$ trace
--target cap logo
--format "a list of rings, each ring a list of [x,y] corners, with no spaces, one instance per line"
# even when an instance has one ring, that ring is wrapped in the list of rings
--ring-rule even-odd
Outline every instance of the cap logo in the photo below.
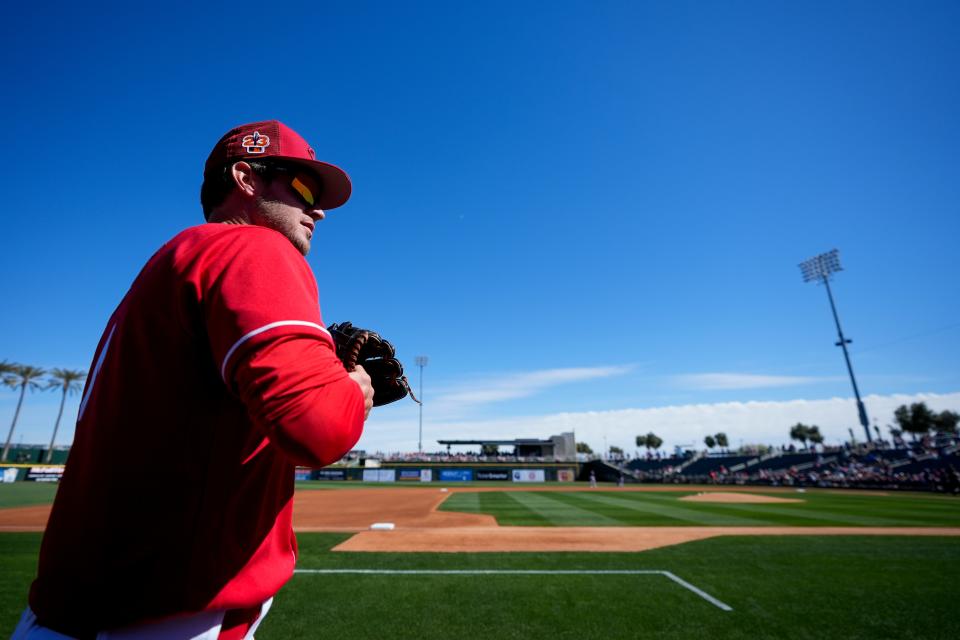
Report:
[[[270,144],[270,140],[269,136],[263,135],[256,131],[251,135],[247,135],[243,137],[241,144],[248,153],[253,154],[263,154],[265,150]]]
[[[316,155],[314,150],[310,147],[309,148],[308,146],[307,151],[311,159],[315,160],[316,159]]]

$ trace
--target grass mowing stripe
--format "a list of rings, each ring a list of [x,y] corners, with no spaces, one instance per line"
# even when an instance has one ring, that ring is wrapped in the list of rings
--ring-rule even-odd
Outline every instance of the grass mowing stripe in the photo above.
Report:
[[[844,515],[855,516],[860,516],[872,518],[885,525],[912,526],[960,526],[960,521],[947,512],[919,510],[911,508],[909,510],[898,508],[895,504],[880,508],[867,509],[863,508],[852,508]]]
[[[764,516],[748,518],[742,515],[732,514],[729,509],[729,504],[714,502],[698,502],[680,501],[684,497],[694,495],[696,493],[665,494],[645,494],[637,495],[623,494],[618,497],[657,504],[670,509],[680,508],[687,509],[703,514],[701,519],[703,524],[711,524],[739,526],[735,523],[731,524],[729,518],[739,518],[747,521],[744,526],[767,526],[781,524],[780,519],[765,514],[762,510],[755,512],[753,516]],[[637,523],[647,525],[647,522]]]
[[[502,492],[485,492],[479,494],[480,500],[480,508],[483,513],[494,514],[498,518],[500,513],[512,515],[516,517],[529,518],[531,517],[540,518]],[[455,494],[452,500],[457,500],[462,496],[467,494]],[[449,499],[443,503],[446,505],[452,501]]]
[[[447,512],[481,513],[491,515],[497,519],[498,523],[511,522],[526,525],[551,525],[550,521],[542,516],[531,511],[503,492],[459,492],[452,494],[440,504],[439,510]]]
[[[458,497],[457,511],[469,513],[482,513],[481,500],[481,493],[463,493],[461,494],[451,494],[441,505],[446,503],[448,501],[455,495]]]
[[[809,492],[799,496],[807,508],[847,516],[863,516],[877,519],[878,524],[903,525],[960,526],[960,500],[951,504],[935,497],[925,499],[899,495],[891,496],[842,495],[814,492]]]
[[[554,499],[587,510],[603,514],[616,520],[623,526],[683,526],[687,524],[685,520],[674,518],[664,514],[650,513],[639,514],[636,510],[619,505],[602,503],[594,499],[591,494],[582,493],[559,493],[553,494]]]
[[[614,496],[609,494],[589,493],[588,497],[601,503],[624,507],[642,513],[653,513],[704,526],[761,526],[771,524],[769,520],[755,519],[720,513],[715,513],[696,508],[688,508],[652,503],[641,498],[629,497],[625,494]],[[638,496],[643,494],[632,494]]]
[[[499,524],[504,520],[527,525],[540,526],[550,526],[554,524],[553,520],[529,507],[516,498],[518,492],[506,492],[488,493],[483,495],[488,496],[484,505],[485,512],[493,514]],[[501,505],[499,509],[485,511],[493,500],[495,495]]]
[[[781,506],[770,504],[728,504],[722,505],[725,510],[754,515],[761,513],[784,517],[776,519],[778,524],[793,524],[800,526],[848,525],[853,526],[916,526],[919,522],[895,519],[887,519],[870,516],[863,516],[809,508],[804,505],[787,505]]]
[[[556,499],[552,493],[544,492],[511,492],[510,494],[515,500],[534,512],[539,514],[555,525],[570,526],[623,526],[626,522],[608,517],[592,510],[583,509]]]

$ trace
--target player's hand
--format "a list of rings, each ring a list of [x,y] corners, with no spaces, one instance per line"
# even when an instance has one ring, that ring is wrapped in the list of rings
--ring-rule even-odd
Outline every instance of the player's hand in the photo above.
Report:
[[[374,390],[371,383],[371,379],[362,366],[357,365],[354,371],[348,373],[348,376],[358,384],[364,396],[365,406],[365,420],[368,416],[370,411],[373,406],[373,402]]]

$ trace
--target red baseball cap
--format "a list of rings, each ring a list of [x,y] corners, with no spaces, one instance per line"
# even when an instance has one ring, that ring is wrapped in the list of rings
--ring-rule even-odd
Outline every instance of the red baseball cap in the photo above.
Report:
[[[352,188],[349,177],[343,170],[334,165],[316,160],[315,152],[302,137],[290,128],[277,120],[272,120],[241,125],[232,129],[219,140],[211,152],[205,164],[204,174],[205,178],[228,162],[248,159],[281,158],[302,166],[319,177],[322,184],[322,191],[316,205],[323,209],[331,209],[341,206],[350,198]]]

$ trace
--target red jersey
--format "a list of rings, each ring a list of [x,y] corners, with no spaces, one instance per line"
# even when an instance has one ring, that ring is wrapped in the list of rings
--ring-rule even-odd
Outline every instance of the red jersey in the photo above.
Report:
[[[274,595],[293,573],[296,549],[291,520],[295,465],[323,466],[337,460],[359,440],[364,419],[364,395],[342,366],[321,318],[316,282],[305,259],[282,234],[264,227],[206,224],[181,232],[151,257],[112,316],[96,351],[80,407],[75,438],[42,544],[38,575],[31,588],[30,605],[42,625],[75,636],[198,610],[255,607]]]

